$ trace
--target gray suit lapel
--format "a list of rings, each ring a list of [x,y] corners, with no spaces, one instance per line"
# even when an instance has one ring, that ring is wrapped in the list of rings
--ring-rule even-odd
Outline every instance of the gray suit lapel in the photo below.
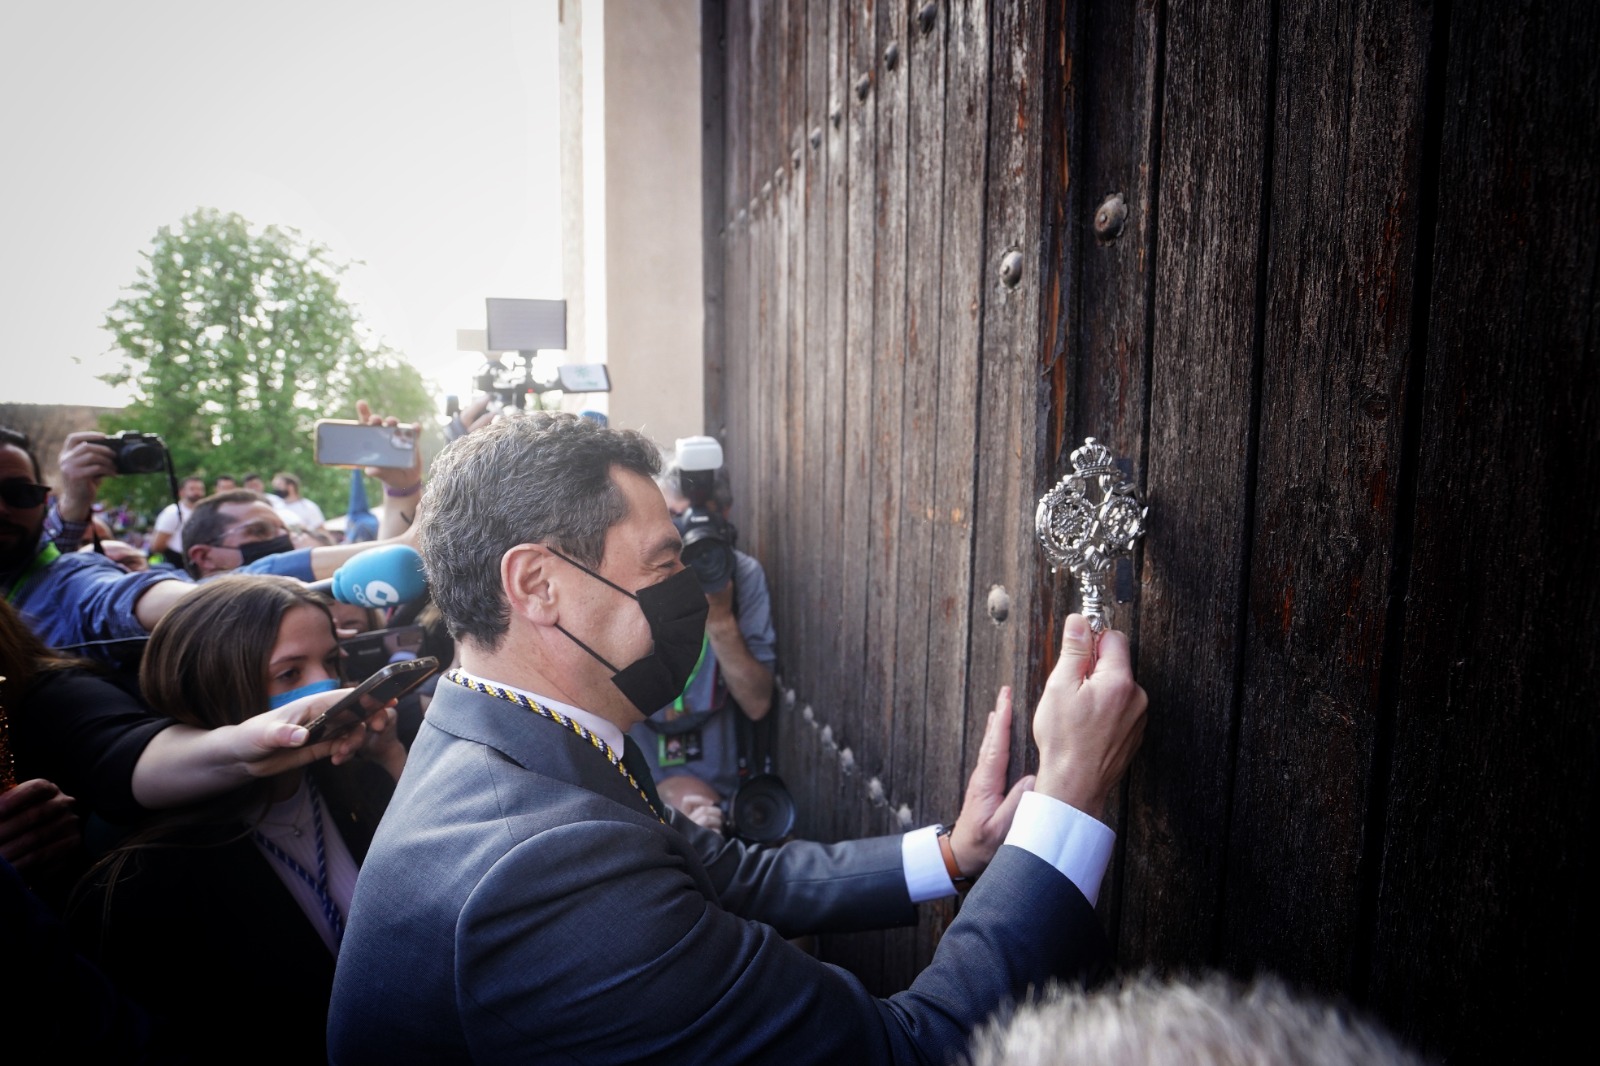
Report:
[[[656,815],[601,751],[568,728],[494,696],[485,695],[442,679],[427,712],[426,723],[462,739],[488,746],[525,769],[594,792],[659,825]]]

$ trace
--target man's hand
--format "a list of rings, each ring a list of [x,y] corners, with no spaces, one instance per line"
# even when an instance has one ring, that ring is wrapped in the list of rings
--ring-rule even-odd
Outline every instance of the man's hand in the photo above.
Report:
[[[1012,719],[1012,690],[1006,685],[998,693],[995,708],[989,715],[976,766],[969,780],[961,812],[952,830],[950,843],[961,873],[968,878],[976,878],[989,863],[1008,832],[1022,795],[1034,786],[1034,777],[1023,777],[1006,792],[1005,782],[1009,756],[1009,738]]]
[[[1148,698],[1131,674],[1127,638],[1117,630],[1103,633],[1096,649],[1094,636],[1085,617],[1074,614],[1067,618],[1061,654],[1048,679],[1032,724],[1041,757],[1036,787],[1040,793],[1054,797],[1095,818],[1102,818],[1109,794],[1125,772],[1142,739]]]
[[[454,417],[445,431],[447,441],[452,441],[490,423],[498,417],[498,413],[487,411],[492,398],[489,394],[485,393],[477,396]]]
[[[105,439],[103,434],[91,431],[80,431],[67,435],[59,457],[61,485],[57,486],[58,510],[63,520],[81,522],[89,520],[101,479],[115,474],[115,453],[111,447],[100,442]]]
[[[709,609],[707,625],[720,624],[737,626],[737,618],[733,612],[734,596],[733,581],[729,580],[717,591],[706,594]]]
[[[36,778],[22,783],[0,795],[0,855],[25,875],[39,872],[74,855],[82,841],[81,825],[74,809],[75,801],[50,780]]]
[[[722,810],[717,803],[700,796],[692,796],[685,799],[680,811],[699,826],[722,834],[724,829],[724,818]]]
[[[749,719],[759,722],[771,709],[774,679],[771,669],[756,659],[750,652],[733,609],[734,599],[734,582],[729,580],[719,591],[707,594],[709,610],[706,626],[706,635],[715,654],[723,679],[735,701]]]

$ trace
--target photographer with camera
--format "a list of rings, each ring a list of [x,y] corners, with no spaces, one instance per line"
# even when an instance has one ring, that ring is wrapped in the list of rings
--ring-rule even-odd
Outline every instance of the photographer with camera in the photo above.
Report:
[[[700,657],[682,694],[630,731],[645,754],[663,800],[706,828],[724,830],[724,809],[753,771],[753,724],[764,719],[771,708],[776,644],[767,579],[760,562],[736,548],[737,532],[727,516],[734,502],[720,444],[709,436],[678,439],[674,459],[657,482],[683,540],[683,561],[695,574],[710,608]],[[780,837],[792,818],[779,818]],[[738,833],[752,827],[732,826]]]
[[[194,585],[189,574],[160,568],[131,574],[100,553],[76,551],[91,518],[100,481],[113,474],[171,473],[168,454],[158,435],[131,432],[112,437],[86,430],[67,436],[59,462],[62,478],[46,518],[51,487],[41,483],[41,469],[26,435],[0,427],[0,575],[9,601],[46,645],[120,666],[137,654],[151,629]],[[197,502],[195,518],[216,500],[214,528],[200,532],[187,528],[186,560],[197,579],[228,571],[281,574],[307,581],[326,579],[354,554],[388,542],[408,543],[410,532],[395,532],[409,525],[421,487],[420,459],[409,468],[384,471],[387,493],[403,499],[408,506],[389,508],[380,535],[393,539],[294,551],[281,518],[254,493],[241,490]],[[363,400],[357,408],[364,420],[389,421],[371,414]]]

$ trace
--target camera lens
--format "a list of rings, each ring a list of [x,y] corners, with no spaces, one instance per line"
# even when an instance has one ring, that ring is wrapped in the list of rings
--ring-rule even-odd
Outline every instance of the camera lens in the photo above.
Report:
[[[693,530],[685,539],[682,555],[684,563],[695,572],[703,591],[709,594],[721,590],[732,578],[734,563],[733,552],[725,542],[704,530]]]
[[[761,774],[747,780],[736,792],[731,803],[730,815],[738,837],[752,843],[765,844],[780,842],[793,831],[796,813],[793,798],[780,778],[773,774]]]
[[[121,454],[121,463],[129,473],[154,473],[163,469],[163,457],[160,448],[139,441],[125,447]]]

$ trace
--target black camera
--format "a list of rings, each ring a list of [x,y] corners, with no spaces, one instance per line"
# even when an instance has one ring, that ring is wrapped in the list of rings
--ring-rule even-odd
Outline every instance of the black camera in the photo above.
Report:
[[[751,844],[774,844],[782,841],[793,832],[796,816],[795,801],[781,779],[773,773],[762,773],[749,778],[741,784],[727,805],[725,823],[729,834]]]
[[[674,516],[674,521],[682,537],[682,560],[695,573],[704,592],[711,594],[724,588],[734,575],[737,529],[721,515],[720,506],[712,508],[722,463],[722,446],[713,438],[702,436],[678,439],[674,467],[677,472],[678,490],[689,505],[682,513]]]
[[[128,430],[116,435],[104,438],[98,442],[113,448],[116,474],[146,474],[166,472],[170,466],[169,454],[163,440],[157,435]]]

